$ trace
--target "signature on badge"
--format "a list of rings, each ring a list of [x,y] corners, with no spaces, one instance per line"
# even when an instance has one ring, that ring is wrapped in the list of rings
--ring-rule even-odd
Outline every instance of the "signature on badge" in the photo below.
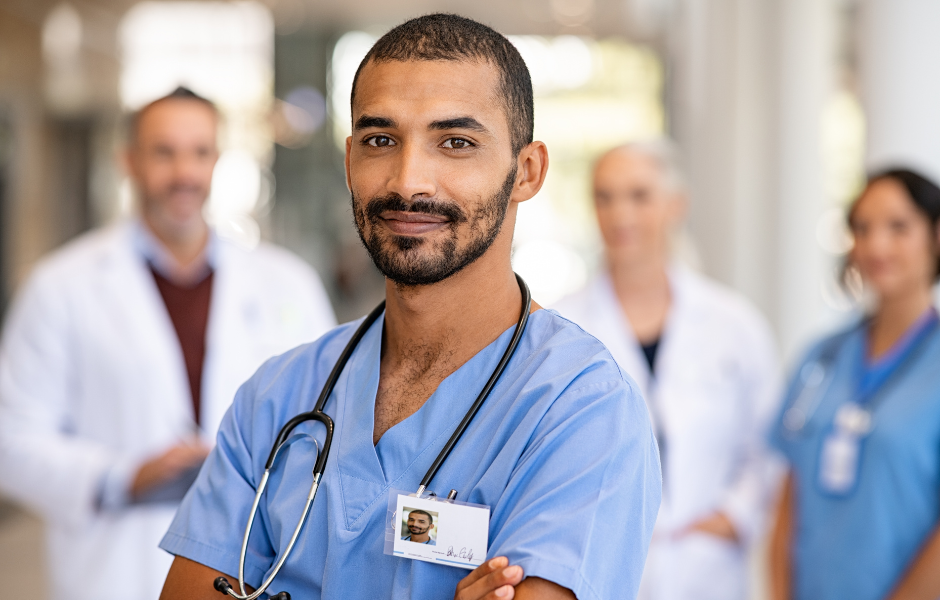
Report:
[[[454,550],[453,546],[449,546],[447,551],[446,556],[451,557],[455,557],[469,561],[473,560],[473,550],[471,549],[468,550],[466,547],[462,548],[459,552]]]

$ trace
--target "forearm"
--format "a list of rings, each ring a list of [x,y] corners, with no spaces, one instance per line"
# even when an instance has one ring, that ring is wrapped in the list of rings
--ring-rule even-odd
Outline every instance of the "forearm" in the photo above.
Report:
[[[792,570],[790,558],[793,530],[793,489],[792,474],[788,474],[783,484],[778,505],[778,509],[771,536],[770,549],[770,594],[771,600],[790,600],[792,596],[791,584]]]
[[[937,567],[940,562],[940,526],[933,531],[933,532],[917,556],[893,593],[889,596],[889,600],[934,600],[940,596],[940,571]]]
[[[525,579],[515,587],[515,591],[514,600],[576,600],[574,594],[569,590],[547,580],[536,577],[530,577]]]
[[[237,578],[229,576],[201,564],[177,555],[173,562],[159,600],[218,600],[223,597],[213,586],[215,579],[224,575],[234,587],[238,590]],[[246,585],[246,590],[250,592],[255,591],[252,587]]]

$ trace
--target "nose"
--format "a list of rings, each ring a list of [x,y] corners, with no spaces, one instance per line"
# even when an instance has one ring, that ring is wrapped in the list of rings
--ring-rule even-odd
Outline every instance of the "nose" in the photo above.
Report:
[[[436,193],[436,187],[433,176],[434,172],[432,157],[422,148],[417,144],[411,144],[403,142],[393,162],[391,176],[387,184],[387,191],[398,195],[406,199],[414,199],[422,197],[434,197]]]
[[[173,171],[174,177],[179,183],[208,185],[211,179],[212,171],[205,168],[201,165],[199,159],[182,152],[176,155],[173,165]]]

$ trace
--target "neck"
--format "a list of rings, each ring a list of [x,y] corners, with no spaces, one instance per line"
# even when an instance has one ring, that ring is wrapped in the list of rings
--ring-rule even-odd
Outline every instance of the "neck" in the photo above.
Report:
[[[164,245],[181,267],[188,267],[201,256],[208,242],[209,230],[204,220],[200,218],[187,226],[183,227],[173,227],[167,226],[155,217],[146,213],[143,216],[143,221],[152,234]]]
[[[390,281],[386,282],[386,312],[382,356],[382,363],[391,367],[416,360],[428,369],[434,364],[445,360],[452,369],[458,367],[491,343],[504,331],[517,322],[523,298],[507,259],[497,266],[485,255],[458,273],[441,282],[427,286],[403,287]]]
[[[632,261],[618,260],[614,257],[609,257],[609,265],[612,284],[622,310],[639,344],[647,344],[661,337],[665,327],[671,303],[671,292],[664,257],[658,257],[652,260]]]
[[[889,350],[933,303],[931,290],[929,287],[910,292],[900,293],[890,297],[881,297],[877,311],[872,320],[870,332],[870,352],[872,357],[876,357]]]
[[[411,541],[422,543],[427,541],[431,538],[428,533],[421,534],[411,534]]]
[[[619,259],[612,255],[608,255],[609,270],[614,289],[621,300],[626,301],[630,299],[654,296],[658,298],[664,293],[668,293],[667,261],[664,256],[658,256],[650,260],[631,260]]]

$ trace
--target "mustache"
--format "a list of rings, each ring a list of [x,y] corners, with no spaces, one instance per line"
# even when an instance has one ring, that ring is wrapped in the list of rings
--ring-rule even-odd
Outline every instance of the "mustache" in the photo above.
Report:
[[[208,190],[207,186],[195,183],[185,182],[175,182],[164,188],[163,193],[166,195],[174,195],[179,193],[190,194],[204,194],[208,195]]]
[[[377,197],[370,200],[365,208],[366,216],[373,222],[378,219],[383,212],[390,211],[420,213],[444,217],[455,224],[466,222],[468,218],[465,212],[455,202],[443,200],[432,201],[424,199],[420,199],[409,202],[397,194],[390,194],[385,196]]]

